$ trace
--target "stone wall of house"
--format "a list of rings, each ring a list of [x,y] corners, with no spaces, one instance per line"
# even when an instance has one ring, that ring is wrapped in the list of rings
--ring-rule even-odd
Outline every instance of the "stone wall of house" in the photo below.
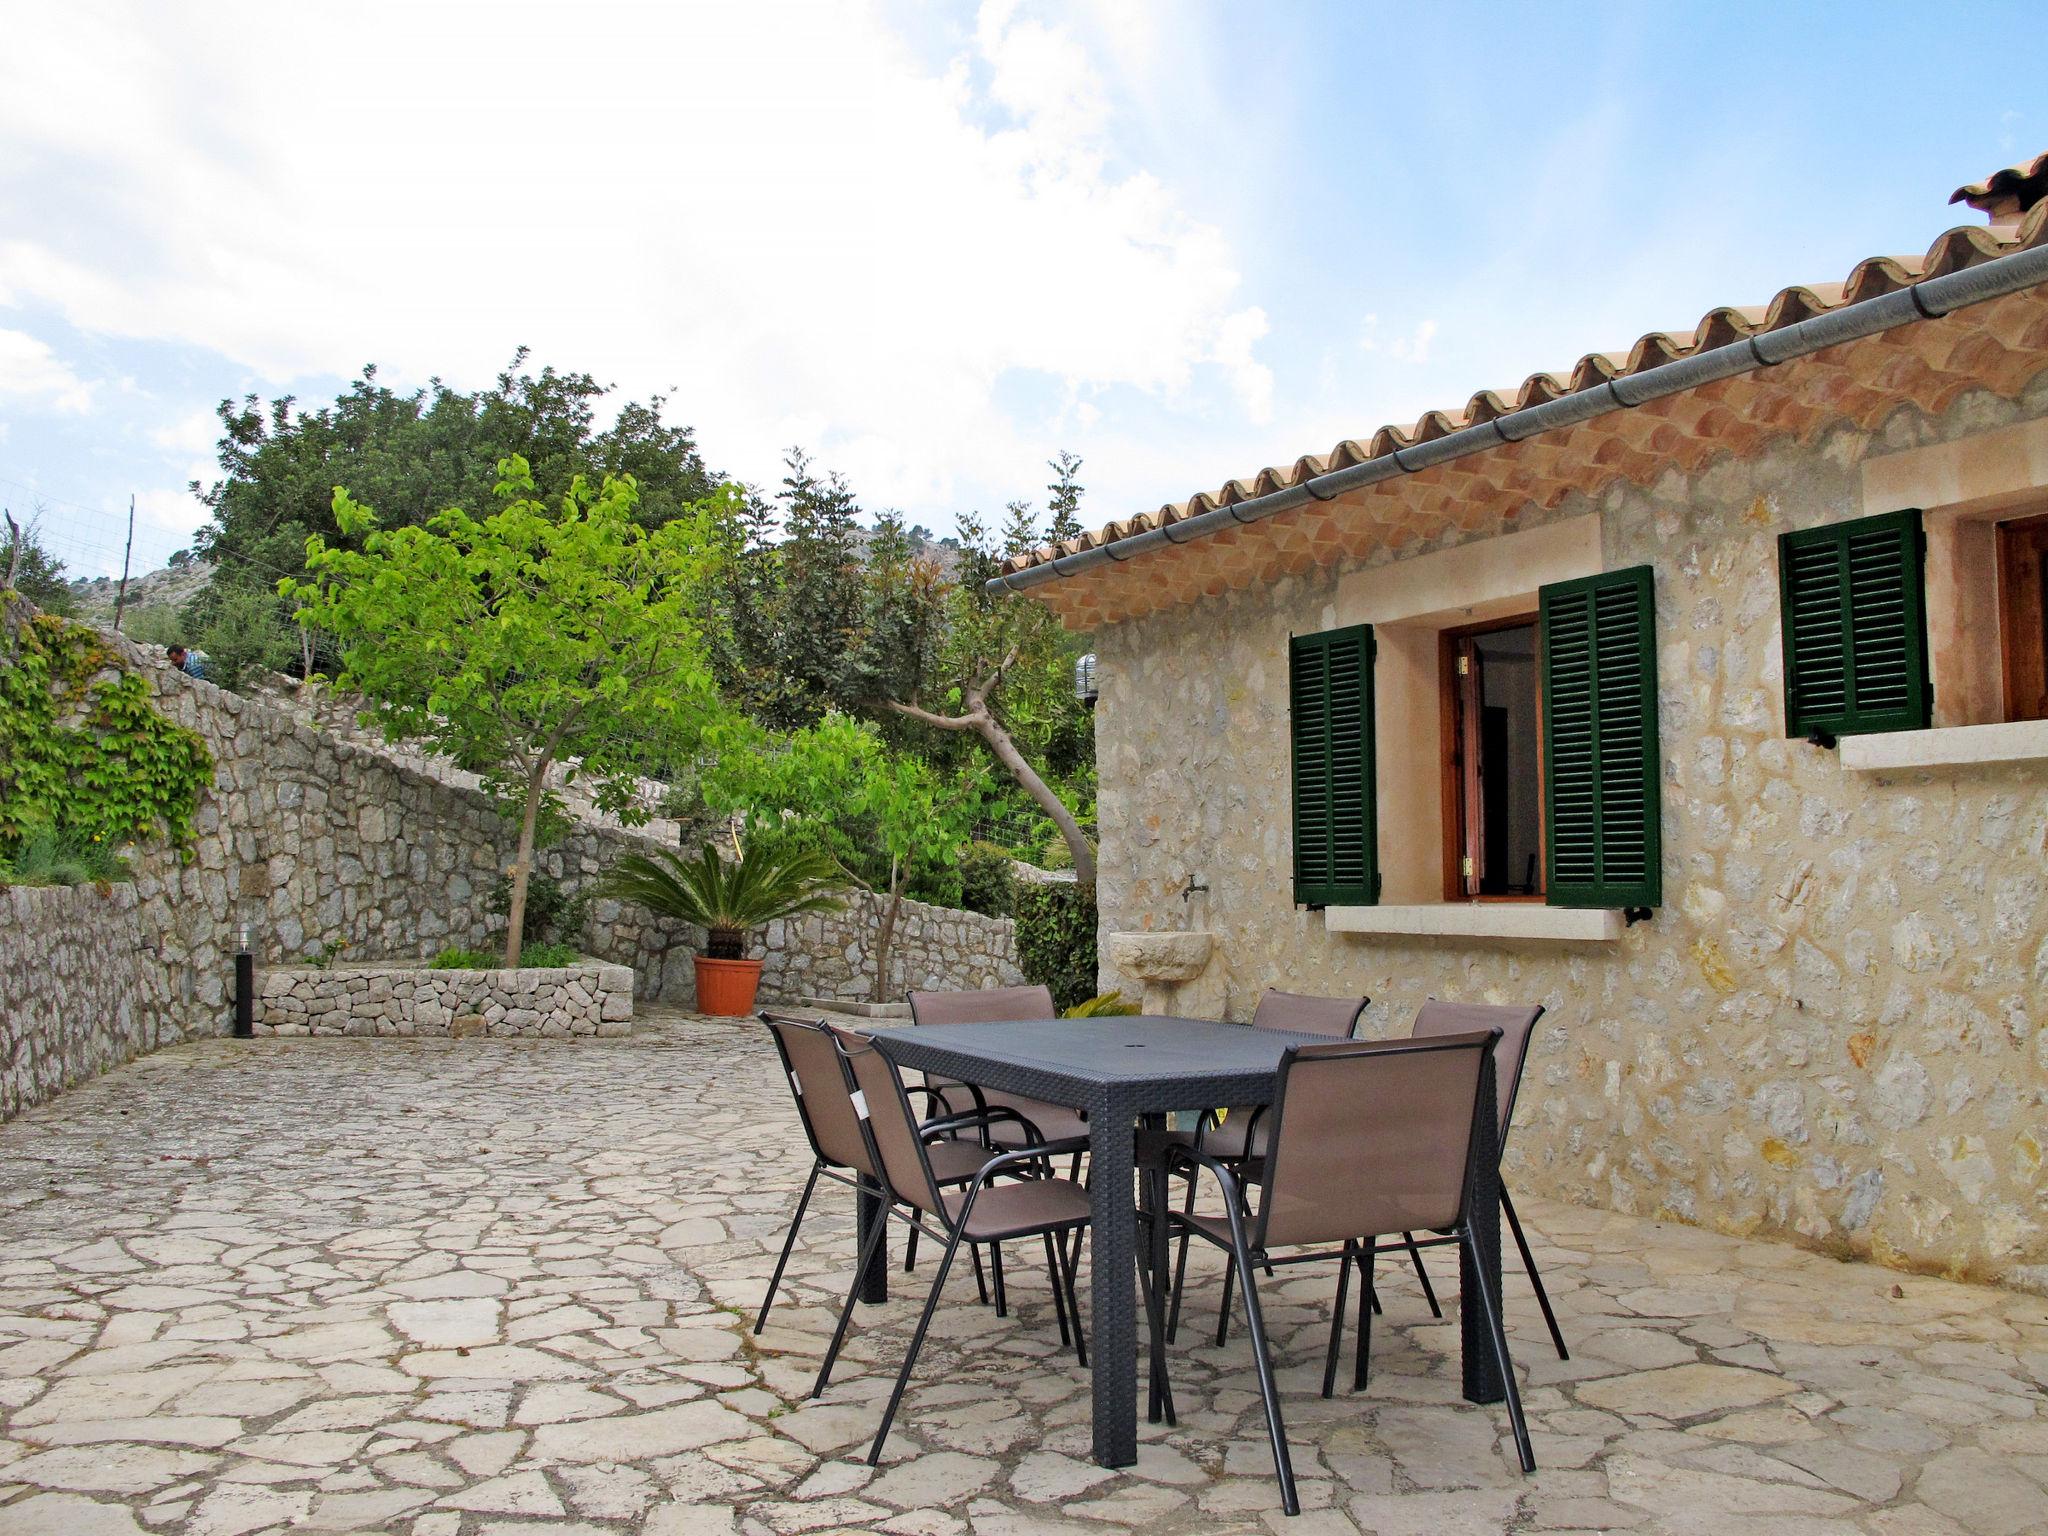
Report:
[[[32,888],[0,886],[0,1120],[48,1100],[63,1089],[178,1037],[165,1023],[165,977],[149,953],[142,925],[141,901],[133,887],[118,884],[103,891],[93,887]]]
[[[2041,1170],[2048,1115],[2048,766],[2038,762],[1875,775],[1846,771],[1833,751],[1783,737],[1775,541],[1781,531],[1862,514],[1860,466],[1871,457],[2048,415],[2048,381],[2014,403],[1966,394],[1937,420],[1904,410],[1874,434],[1845,430],[1542,512],[1529,508],[1517,527],[1599,510],[1606,566],[1656,568],[1666,906],[1610,944],[1340,936],[1290,901],[1287,635],[1331,627],[1339,570],[1322,570],[1098,632],[1101,910],[1104,931],[1185,927],[1182,883],[1199,872],[1213,888],[1193,925],[1215,930],[1229,1009],[1241,1018],[1263,987],[1371,995],[1367,1034],[1401,1033],[1426,997],[1544,1003],[1509,1156],[1513,1183],[1538,1193],[2048,1291],[2048,1189]],[[1106,962],[1103,987],[1129,984]]]
[[[258,1036],[391,1036],[458,1037],[470,1035],[546,1038],[624,1035],[631,1030],[634,977],[624,966],[594,964],[569,967],[508,970],[440,970],[417,967],[303,966],[273,968],[263,973],[254,1011],[254,1030]]]
[[[50,937],[12,925],[0,942],[9,989],[3,1027],[15,1034],[68,1014],[81,1038],[38,1046],[31,1079],[74,1081],[54,1060],[110,1063],[159,1044],[229,1031],[235,929],[247,923],[260,966],[270,970],[330,950],[342,960],[425,959],[446,946],[487,947],[503,925],[483,904],[511,855],[513,830],[470,776],[439,762],[319,731],[276,700],[242,697],[169,668],[159,654],[115,638],[128,663],[150,679],[160,710],[200,734],[215,758],[214,786],[201,798],[189,858],[153,851],[137,858],[134,885],[115,890],[128,940],[105,950],[121,958],[86,993],[39,984],[38,1002],[15,1003],[15,975],[42,961],[43,946],[70,943],[61,919]],[[764,950],[764,1000],[794,1000],[799,994],[853,1000],[867,997],[875,926],[871,905],[856,902],[848,911],[774,927]],[[893,996],[909,985],[979,985],[982,978],[1017,979],[1016,950],[1010,922],[906,902],[891,970]],[[638,996],[687,1006],[695,999],[692,965],[702,933],[614,901],[592,902],[577,947],[593,958],[632,968]],[[659,846],[646,832],[579,815],[564,835],[537,855],[537,867],[572,893],[598,878],[623,852]],[[115,995],[141,997],[147,1006],[98,1018],[98,1004]],[[67,911],[62,894],[9,893],[9,901],[46,900],[51,914]],[[141,983],[127,976],[138,948],[146,961]],[[95,955],[94,943],[81,937],[66,955]],[[674,823],[657,823],[650,830],[673,837]]]

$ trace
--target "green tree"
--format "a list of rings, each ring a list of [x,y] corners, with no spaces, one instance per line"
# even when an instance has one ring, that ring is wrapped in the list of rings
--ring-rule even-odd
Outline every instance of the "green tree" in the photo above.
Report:
[[[206,678],[229,689],[239,689],[251,673],[258,670],[284,671],[299,652],[288,610],[275,592],[231,588],[212,605],[210,615],[193,640],[206,657]]]
[[[381,383],[372,365],[331,404],[308,410],[288,395],[266,403],[253,395],[220,404],[219,480],[191,488],[211,510],[212,520],[197,538],[197,554],[217,565],[211,583],[186,616],[195,633],[204,628],[231,592],[273,589],[279,576],[301,574],[308,538],[317,535],[330,547],[347,541],[334,513],[332,489],[344,484],[390,528],[421,525],[445,507],[489,505],[496,463],[515,454],[528,462],[539,498],[559,502],[580,474],[596,485],[607,475],[633,478],[639,493],[631,515],[644,527],[656,528],[675,516],[693,516],[719,482],[703,463],[690,428],[664,422],[665,396],[625,404],[609,427],[598,429],[597,414],[611,392],[588,374],[529,368],[522,348],[492,387],[467,394],[434,379],[427,388],[399,393]]]
[[[44,549],[39,536],[40,515],[31,516],[25,528],[18,524],[10,511],[4,514],[5,534],[0,539],[0,587],[13,587],[43,612],[68,616],[76,611],[76,601],[64,573],[64,564]]]
[[[749,726],[725,732],[716,747],[716,765],[705,774],[706,800],[715,810],[744,820],[751,848],[778,841],[828,852],[866,894],[876,918],[872,999],[885,1001],[893,941],[907,890],[917,870],[953,862],[970,833],[980,787],[977,774],[942,775],[916,756],[892,750],[869,723],[831,712],[816,724],[782,736]]]
[[[1056,544],[1075,537],[1083,530],[1079,515],[1079,504],[1084,491],[1077,478],[1083,462],[1078,456],[1063,450],[1047,466],[1055,471],[1055,480],[1048,487],[1049,539]]]
[[[504,963],[517,966],[533,852],[543,813],[555,809],[548,776],[557,764],[592,787],[597,804],[629,823],[646,819],[634,790],[647,753],[687,753],[723,711],[712,680],[703,616],[723,559],[739,493],[726,487],[648,531],[634,516],[639,491],[633,476],[607,476],[597,490],[579,473],[552,508],[541,499],[528,462],[515,454],[498,465],[500,509],[480,519],[453,507],[419,525],[389,528],[341,487],[332,496],[335,528],[357,548],[332,546],[317,532],[305,542],[306,579],[286,578],[280,589],[297,603],[297,621],[333,640],[342,655],[341,685],[361,691],[389,739],[421,739],[477,772],[518,824]]]
[[[997,548],[977,514],[960,518],[962,550],[954,582],[946,596],[945,626],[930,668],[883,698],[886,709],[937,731],[974,734],[1059,832],[1081,886],[1093,891],[1096,855],[1079,813],[1031,759],[1047,762],[1062,755],[1083,785],[1092,780],[1092,732],[1085,708],[1073,697],[1073,665],[1079,649],[1044,605],[990,597],[982,585],[1000,565]],[[1010,504],[1001,547],[1013,550],[1038,542],[1027,504]]]

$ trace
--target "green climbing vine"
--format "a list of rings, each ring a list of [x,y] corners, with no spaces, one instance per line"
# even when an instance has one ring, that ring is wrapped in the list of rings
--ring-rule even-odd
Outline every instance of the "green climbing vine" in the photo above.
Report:
[[[128,671],[117,652],[90,629],[32,610],[14,591],[0,590],[0,855],[30,835],[48,832],[116,847],[161,836],[176,848],[188,845],[199,794],[212,777],[212,758],[200,737],[157,712],[145,677]]]

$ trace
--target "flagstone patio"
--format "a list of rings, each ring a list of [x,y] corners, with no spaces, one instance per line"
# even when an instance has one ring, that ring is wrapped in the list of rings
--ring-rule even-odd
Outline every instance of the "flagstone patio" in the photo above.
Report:
[[[848,1212],[835,1200],[792,1265],[794,1288],[758,1341],[746,1329],[807,1161],[772,1054],[756,1028],[665,1014],[617,1041],[399,1040],[218,1041],[162,1051],[82,1087],[0,1130],[0,1536],[359,1531],[419,1536],[786,1533],[848,1527],[914,1536],[1185,1530],[1445,1536],[1510,1530],[2011,1535],[2048,1526],[2048,1302],[1595,1211],[1525,1202],[1574,1356],[1558,1362],[1517,1274],[1506,1283],[1540,1472],[1517,1476],[1502,1414],[1458,1399],[1455,1324],[1432,1321],[1412,1277],[1388,1263],[1369,1391],[1317,1398],[1332,1274],[1284,1273],[1269,1304],[1306,1512],[1282,1521],[1241,1327],[1223,1351],[1208,1345],[1221,1271],[1203,1254],[1175,1367],[1180,1429],[1147,1429],[1138,1467],[1111,1474],[1088,1461],[1087,1378],[1059,1348],[1043,1273],[1020,1251],[1010,1268],[1014,1316],[998,1320],[959,1280],[879,1474],[858,1461],[913,1316],[914,1279],[884,1308],[862,1308],[840,1380],[821,1404],[804,1401],[850,1256]],[[1437,1257],[1438,1290],[1455,1290],[1455,1265]]]

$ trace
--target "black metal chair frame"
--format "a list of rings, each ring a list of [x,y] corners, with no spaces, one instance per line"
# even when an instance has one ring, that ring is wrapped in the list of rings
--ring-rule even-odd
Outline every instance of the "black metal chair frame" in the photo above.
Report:
[[[1221,1161],[1191,1146],[1168,1144],[1164,1150],[1168,1172],[1184,1165],[1190,1178],[1205,1169],[1216,1179],[1223,1196],[1230,1237],[1227,1243],[1180,1211],[1165,1213],[1169,1229],[1200,1237],[1230,1254],[1231,1270],[1242,1274],[1242,1301],[1252,1338],[1255,1367],[1287,1515],[1299,1513],[1299,1503],[1257,1290],[1256,1270],[1271,1273],[1279,1266],[1339,1259],[1339,1281],[1321,1395],[1333,1396],[1351,1265],[1358,1263],[1364,1277],[1360,1300],[1361,1346],[1369,1329],[1370,1255],[1376,1238],[1348,1239],[1338,1249],[1320,1248],[1274,1256],[1263,1247],[1267,1198],[1262,1195],[1260,1212],[1252,1214],[1242,1181]],[[1504,1384],[1507,1409],[1523,1473],[1533,1472],[1535,1463],[1497,1299],[1490,1294],[1470,1223],[1462,1211],[1459,1222],[1434,1241],[1461,1245],[1479,1287],[1489,1343]],[[1447,1048],[1427,1036],[1410,1041],[1357,1042],[1361,1047],[1390,1055]],[[1268,1145],[1277,1145],[1284,1121],[1286,1084],[1298,1047],[1284,1058],[1272,1113],[1274,1123]],[[1484,1093],[1475,1097],[1474,1116],[1498,1114],[1497,1106]],[[1482,1141],[1476,1134],[1468,1138],[1466,1189],[1474,1187],[1470,1162]],[[1354,1390],[1365,1386],[1366,1352],[1362,1346],[1354,1374]]]
[[[1166,1322],[1166,1342],[1177,1342],[1190,1240],[1184,1232],[1179,1242],[1172,1285],[1171,1303]],[[1242,1181],[1256,1182],[1258,1159],[1254,1150],[1260,1122],[1266,1111],[1266,1105],[1252,1109],[1245,1127],[1244,1153],[1241,1157],[1219,1156],[1218,1160],[1237,1167]],[[1204,1137],[1224,1123],[1219,1109],[1202,1110],[1194,1134],[1195,1149],[1204,1151]],[[1217,1348],[1226,1343],[1229,1322],[1230,1274],[1227,1270],[1216,1338]],[[1332,1039],[1351,1038],[1371,999],[1366,996],[1359,996],[1346,1035]],[[1182,1212],[1193,1213],[1197,1182],[1190,1173]],[[1418,1255],[1414,1262],[1433,1309],[1437,1304]],[[1371,1295],[1372,1310],[1381,1310],[1376,1294]],[[1276,1266],[1269,1264],[1266,1271],[1271,1276]],[[1256,1016],[1248,1027],[1257,1027]]]
[[[902,1112],[918,1130],[917,1160],[935,1209],[924,1210],[894,1189],[872,1127],[872,1111],[861,1095],[845,1045],[834,1037],[873,1165],[881,1172],[886,1212],[944,1246],[941,1259],[866,1461],[876,1466],[910,1380],[950,1269],[965,1238],[975,1203],[993,1178],[1001,1176],[1052,1177],[1051,1158],[1085,1148],[1085,1141],[1069,1140],[1021,1148],[993,1155],[969,1181],[958,1214],[946,1214],[941,1189],[925,1150],[927,1144],[965,1129],[1009,1120],[1030,1131],[1030,1123],[1022,1114],[1001,1105],[919,1125],[910,1108],[906,1086],[893,1063],[886,1064]],[[1043,1241],[1062,1344],[1075,1347],[1079,1364],[1086,1368],[1087,1356],[1075,1284],[1079,1248],[1070,1253],[1066,1237],[1087,1227],[1083,1217],[1006,1234],[1005,1241],[1039,1236]],[[868,1236],[812,1395],[821,1395],[843,1344],[859,1292],[859,1278],[871,1261],[888,1223],[878,1218]]]
[[[799,1078],[781,1039],[773,1028],[769,1030],[798,1108],[799,1120],[815,1159],[791,1216],[780,1251],[752,1330],[756,1336],[762,1334],[820,1177],[829,1178],[865,1196],[881,1194],[864,1176],[827,1156],[819,1142]],[[765,1010],[758,1016],[762,1022],[818,1030],[827,1028],[820,1020],[802,1015]],[[976,1093],[977,1110],[926,1124],[946,1124],[948,1133],[973,1126],[976,1115],[991,1115]],[[999,1315],[1004,1315],[1006,1305],[1000,1251],[990,1244]],[[981,1265],[979,1245],[971,1245],[970,1254],[978,1292],[983,1305],[991,1299]],[[949,1109],[951,1104],[937,1090],[922,1086],[915,1090],[929,1095],[930,1099]],[[944,1180],[947,1185],[964,1184],[967,1177]],[[866,1259],[856,1271],[856,1278],[866,1272]],[[914,1261],[915,1249],[912,1245],[909,1258]]]
[[[1504,1179],[1499,1188],[1500,1205],[1559,1359],[1570,1360],[1568,1348]],[[1406,1247],[1434,1318],[1441,1318],[1443,1314],[1421,1258],[1421,1247],[1447,1246],[1454,1240],[1448,1237],[1417,1239],[1411,1233],[1402,1233],[1403,1243],[1393,1246]],[[1500,1152],[1504,1158],[1507,1133],[1511,1124],[1527,1059],[1526,1047],[1512,1082],[1508,1086],[1507,1105],[1501,1119]],[[1530,1023],[1531,1032],[1546,1010],[1539,1004]]]

